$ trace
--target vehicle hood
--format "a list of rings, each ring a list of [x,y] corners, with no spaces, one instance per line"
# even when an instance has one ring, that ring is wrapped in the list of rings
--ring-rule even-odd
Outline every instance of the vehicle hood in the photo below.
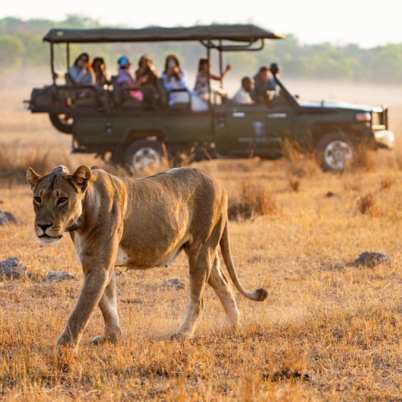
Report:
[[[384,107],[378,106],[372,106],[366,105],[352,104],[340,102],[324,101],[318,102],[300,102],[300,106],[304,108],[312,110],[312,109],[329,110],[344,110],[360,112],[382,112]]]

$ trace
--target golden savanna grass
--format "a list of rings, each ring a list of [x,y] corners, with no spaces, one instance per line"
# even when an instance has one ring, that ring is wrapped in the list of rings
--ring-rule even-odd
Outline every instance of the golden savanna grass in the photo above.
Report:
[[[73,167],[83,162],[100,165],[92,157],[69,155],[69,138],[52,132],[45,118],[38,116],[32,131],[24,127],[30,116],[19,110],[8,110],[6,125],[0,129],[0,207],[15,214],[20,223],[16,226],[0,226],[0,260],[15,255],[35,274],[31,279],[0,281],[0,399],[30,401],[154,400],[181,401],[297,401],[305,400],[399,401],[402,394],[402,259],[402,172],[400,168],[400,143],[395,154],[384,152],[370,155],[374,163],[340,175],[322,174],[311,159],[295,154],[286,161],[214,161],[197,165],[220,179],[229,191],[232,205],[247,205],[248,214],[235,216],[230,228],[233,255],[242,282],[249,288],[265,286],[270,294],[265,303],[254,303],[238,296],[243,321],[238,331],[233,331],[227,326],[221,306],[211,290],[207,289],[204,312],[194,339],[182,343],[165,340],[178,326],[185,310],[188,296],[187,263],[182,255],[170,267],[144,271],[118,270],[119,304],[124,335],[120,345],[90,346],[90,338],[102,332],[102,319],[98,310],[91,319],[77,355],[57,356],[54,348],[55,340],[78,296],[82,275],[71,243],[67,237],[54,247],[45,248],[38,245],[32,230],[33,215],[30,189],[8,173],[14,169],[17,176],[22,176],[26,164],[34,164],[40,172],[58,163]],[[364,251],[380,251],[390,255],[390,263],[371,268],[356,268],[348,264]],[[41,281],[46,271],[61,270],[74,273],[78,279],[54,284]],[[183,291],[161,285],[168,278],[177,278],[187,285]],[[402,124],[393,127],[402,133]]]

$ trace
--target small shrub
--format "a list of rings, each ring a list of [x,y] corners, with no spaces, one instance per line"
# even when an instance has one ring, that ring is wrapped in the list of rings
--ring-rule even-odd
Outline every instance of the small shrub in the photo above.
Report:
[[[245,183],[242,186],[241,190],[237,197],[230,199],[228,214],[230,220],[244,221],[243,220],[253,219],[258,216],[269,215],[274,215],[278,210],[275,200],[271,193],[268,189],[255,184]]]
[[[357,204],[358,209],[361,214],[371,216],[373,217],[382,215],[381,214],[381,210],[375,197],[373,193],[368,193],[358,199]]]
[[[290,178],[289,181],[289,185],[292,191],[297,192],[299,191],[300,187],[300,181],[296,179],[292,178]]]

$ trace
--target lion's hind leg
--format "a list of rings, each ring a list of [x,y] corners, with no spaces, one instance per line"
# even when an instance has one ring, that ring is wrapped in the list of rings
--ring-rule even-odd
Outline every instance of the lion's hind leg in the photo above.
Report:
[[[208,280],[209,284],[214,290],[221,302],[230,322],[233,326],[237,326],[239,322],[239,312],[235,298],[231,288],[224,274],[221,270],[219,261],[219,257],[217,254]]]
[[[172,337],[174,338],[183,339],[189,338],[192,336],[201,312],[204,306],[203,299],[206,284],[212,267],[212,262],[207,248],[198,253],[189,256],[190,270],[190,300],[185,318],[178,333]]]

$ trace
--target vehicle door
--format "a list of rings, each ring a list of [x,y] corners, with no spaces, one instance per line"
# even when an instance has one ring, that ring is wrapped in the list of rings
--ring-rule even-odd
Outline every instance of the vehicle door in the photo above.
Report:
[[[275,156],[280,153],[283,139],[291,134],[293,122],[293,111],[289,104],[285,102],[280,101],[267,105],[263,104],[241,105],[237,105],[229,103],[216,107],[214,117],[214,126],[215,140],[217,151],[223,155],[230,155],[243,157],[255,155],[265,157]]]
[[[216,143],[217,152],[223,155],[245,157],[255,155],[264,154],[271,141],[267,127],[267,107],[264,105],[237,105],[226,103],[215,108],[214,121],[215,145]]]

